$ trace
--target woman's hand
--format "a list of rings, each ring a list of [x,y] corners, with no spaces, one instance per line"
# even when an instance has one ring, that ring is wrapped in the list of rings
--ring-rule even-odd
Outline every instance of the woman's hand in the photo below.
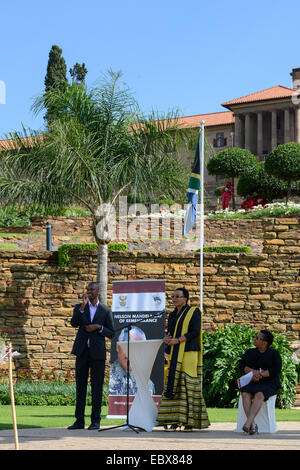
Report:
[[[262,378],[261,371],[259,370],[253,370],[253,376],[252,381],[257,382]]]
[[[256,370],[251,368],[247,366],[244,369],[244,373],[246,374],[250,372],[254,373],[251,381],[256,382],[257,382],[263,377],[262,372],[261,370]]]
[[[269,371],[267,370],[262,370],[260,371],[261,377],[269,377],[270,375]]]
[[[170,339],[168,344],[171,346],[172,346],[176,345],[180,343],[178,338],[172,338]]]
[[[169,334],[162,340],[169,346],[173,346],[177,344],[179,344],[179,340],[178,338],[174,338]]]
[[[163,340],[165,344],[170,345],[170,341],[172,338],[172,336],[168,333],[164,338]]]

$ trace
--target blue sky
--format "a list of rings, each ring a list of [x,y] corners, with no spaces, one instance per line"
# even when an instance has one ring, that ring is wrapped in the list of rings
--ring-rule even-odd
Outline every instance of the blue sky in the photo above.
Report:
[[[47,3],[35,0],[15,0],[0,6],[1,25],[0,36],[0,79],[6,86],[5,104],[0,104],[0,138],[10,131],[20,130],[23,123],[26,128],[39,129],[44,125],[42,115],[34,116],[30,108],[34,98],[43,91],[49,51],[54,43],[60,46],[67,64],[67,71],[76,62],[85,63],[88,70],[87,85],[92,87],[108,69],[123,72],[123,79],[133,92],[142,109],[147,113],[154,109],[164,113],[173,108],[180,108],[182,115],[190,115],[222,111],[221,103],[240,96],[280,84],[291,87],[290,71],[295,67],[300,67],[299,6],[298,1],[256,0],[245,2],[234,0],[223,1],[219,0],[204,1],[200,0],[115,0],[111,2],[99,0],[53,0]]]

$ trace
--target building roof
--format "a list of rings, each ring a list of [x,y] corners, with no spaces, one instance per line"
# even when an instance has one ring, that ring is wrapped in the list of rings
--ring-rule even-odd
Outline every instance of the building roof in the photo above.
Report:
[[[16,144],[17,139],[7,139],[1,140],[0,138],[0,151],[2,150],[6,150],[17,149],[18,147]],[[20,139],[23,143],[24,146],[26,146],[30,147],[35,139],[37,141],[42,138],[42,134],[41,136],[37,136],[31,137],[32,136],[26,137],[21,137]]]
[[[183,127],[191,128],[196,127],[194,128],[200,127],[201,120],[205,120],[205,127],[214,126],[220,125],[233,124],[235,120],[234,117],[233,112],[229,111],[224,111],[226,112],[221,112],[204,114],[189,116],[185,116],[178,119],[179,125]]]
[[[290,88],[280,85],[278,85],[273,87],[247,95],[221,104],[221,105],[230,109],[230,106],[238,104],[243,104],[260,101],[271,100],[283,98],[289,98],[293,96],[294,90]]]

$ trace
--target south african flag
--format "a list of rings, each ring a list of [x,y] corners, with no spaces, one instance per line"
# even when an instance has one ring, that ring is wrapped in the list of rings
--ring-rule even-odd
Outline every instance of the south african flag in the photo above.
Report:
[[[193,227],[196,219],[198,199],[198,192],[200,188],[200,160],[199,143],[199,139],[196,148],[194,160],[192,168],[192,172],[190,176],[188,189],[187,194],[189,204],[186,213],[184,222],[183,235],[185,236]]]

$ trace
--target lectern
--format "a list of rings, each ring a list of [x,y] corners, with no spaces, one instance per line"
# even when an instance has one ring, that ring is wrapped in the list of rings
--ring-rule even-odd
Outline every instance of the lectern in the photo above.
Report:
[[[136,381],[138,390],[131,407],[129,411],[129,422],[132,426],[141,428],[150,433],[156,424],[156,418],[158,413],[158,409],[153,400],[148,387],[148,383],[152,371],[153,365],[160,347],[163,342],[162,339],[150,340],[130,341],[130,362]],[[118,343],[126,355],[128,355],[128,341],[120,341]]]

